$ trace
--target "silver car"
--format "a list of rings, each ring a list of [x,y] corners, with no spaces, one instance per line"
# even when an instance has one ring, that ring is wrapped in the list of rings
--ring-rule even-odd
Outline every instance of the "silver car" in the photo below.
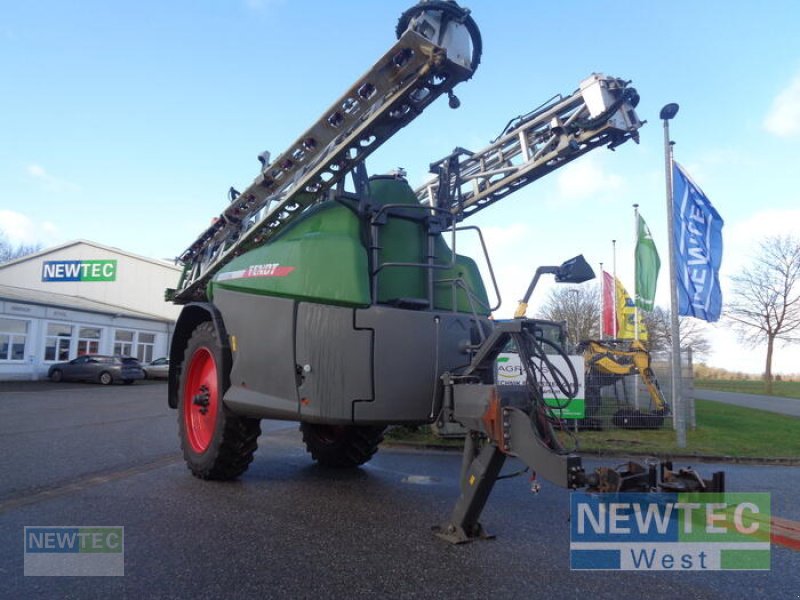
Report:
[[[52,364],[48,371],[48,376],[53,382],[68,381],[86,381],[97,382],[106,385],[121,381],[125,384],[131,384],[136,380],[144,379],[144,373],[138,360],[130,357],[97,355],[87,354],[78,357],[68,362]]]
[[[161,357],[143,365],[143,369],[146,379],[167,379],[169,374],[169,357]]]

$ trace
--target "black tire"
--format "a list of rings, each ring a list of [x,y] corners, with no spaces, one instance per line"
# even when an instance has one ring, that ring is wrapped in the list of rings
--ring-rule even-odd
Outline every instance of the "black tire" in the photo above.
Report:
[[[307,450],[315,461],[324,466],[338,468],[353,468],[368,462],[377,451],[379,445],[383,440],[384,427],[343,425],[341,426],[300,423],[300,429]]]
[[[179,389],[178,412],[179,438],[187,466],[195,477],[207,480],[228,480],[236,478],[247,470],[257,448],[257,440],[261,432],[259,419],[240,417],[228,409],[221,400],[229,385],[230,361],[229,351],[223,349],[217,337],[215,329],[211,322],[203,322],[196,327],[188,341],[179,369]],[[201,373],[198,369],[208,369]]]
[[[50,378],[52,382],[58,383],[62,381],[63,379],[63,372],[60,370],[56,369],[51,373]]]
[[[104,371],[99,374],[98,379],[99,383],[103,385],[109,385],[113,383],[113,376],[108,371]]]
[[[122,382],[126,385],[130,385],[134,383],[134,380],[130,379],[126,379]]]

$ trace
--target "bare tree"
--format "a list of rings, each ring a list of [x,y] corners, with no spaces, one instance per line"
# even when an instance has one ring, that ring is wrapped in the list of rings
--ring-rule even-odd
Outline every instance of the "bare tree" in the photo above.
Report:
[[[22,244],[15,246],[9,241],[5,233],[0,230],[0,264],[34,253],[41,249],[41,244],[27,245]]]
[[[588,339],[598,339],[600,335],[602,308],[599,285],[591,285],[571,286],[567,287],[561,286],[552,289],[540,312],[543,318],[555,321],[565,321],[567,326],[569,343],[572,347],[580,341]]]
[[[798,342],[800,330],[800,240],[792,236],[769,236],[760,243],[759,250],[751,266],[745,268],[732,278],[731,299],[724,314],[737,331],[741,340],[753,343],[767,343],[764,377],[767,393],[771,394],[773,388],[772,363],[776,342]]]
[[[642,312],[644,322],[648,332],[648,339],[647,344],[650,352],[669,351],[672,346],[671,310],[656,306],[652,312]],[[700,359],[707,357],[711,349],[711,345],[705,334],[706,325],[696,319],[685,317],[679,317],[680,341],[680,348],[691,348],[694,357]]]

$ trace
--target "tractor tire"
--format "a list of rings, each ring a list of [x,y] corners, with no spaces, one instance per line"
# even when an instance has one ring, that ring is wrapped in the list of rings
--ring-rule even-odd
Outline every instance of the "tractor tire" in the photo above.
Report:
[[[222,399],[230,384],[229,379],[230,359],[218,340],[214,326],[209,322],[203,322],[196,327],[188,341],[179,372],[179,389],[178,412],[179,436],[185,461],[193,475],[203,480],[231,480],[245,472],[253,459],[260,433],[260,420],[237,416],[225,406]]]
[[[384,427],[341,425],[325,425],[306,423],[300,423],[300,429],[307,450],[315,461],[324,466],[336,468],[353,468],[368,462],[377,451],[379,445],[383,440]]]
[[[108,371],[104,371],[100,373],[98,380],[100,384],[105,385],[109,385],[113,383],[113,376]]]

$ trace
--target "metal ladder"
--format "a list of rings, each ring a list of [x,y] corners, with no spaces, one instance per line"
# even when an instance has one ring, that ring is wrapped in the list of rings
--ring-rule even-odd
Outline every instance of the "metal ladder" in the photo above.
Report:
[[[167,299],[180,304],[204,299],[207,285],[216,272],[238,255],[273,238],[307,208],[326,199],[328,194],[347,173],[445,92],[453,99],[452,90],[457,84],[470,78],[480,59],[480,35],[468,12],[453,3],[430,2],[420,4],[405,12],[400,23],[409,25],[392,48],[338,100],[285,152],[271,162],[262,155],[262,171],[242,193],[231,190],[231,203],[177,260],[185,266],[177,289],[167,291]]]

